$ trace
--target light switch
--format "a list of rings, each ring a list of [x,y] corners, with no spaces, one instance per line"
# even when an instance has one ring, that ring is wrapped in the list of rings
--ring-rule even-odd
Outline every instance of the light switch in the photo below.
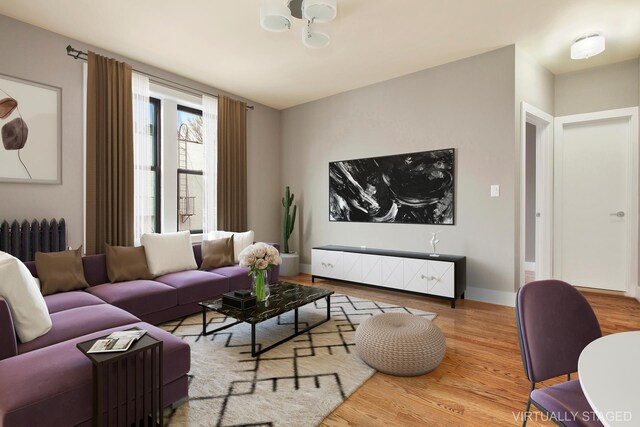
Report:
[[[498,185],[491,185],[490,194],[491,197],[499,197],[500,195],[500,186]]]

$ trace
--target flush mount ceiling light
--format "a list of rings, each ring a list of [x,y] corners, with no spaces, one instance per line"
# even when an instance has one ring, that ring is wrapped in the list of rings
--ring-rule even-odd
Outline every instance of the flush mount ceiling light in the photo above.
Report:
[[[330,37],[326,30],[327,29],[319,30],[312,23],[308,23],[303,30],[302,35],[302,41],[305,46],[309,48],[316,49],[326,47],[330,42]]]
[[[308,21],[316,23],[324,23],[332,21],[337,16],[337,0],[304,0],[302,6],[304,18]]]
[[[271,0],[265,0],[260,11],[260,23],[263,29],[272,32],[283,32],[291,28],[292,17],[290,9],[286,6],[277,1]]]
[[[280,32],[285,31],[291,28],[292,18],[303,19],[306,23],[302,30],[302,42],[306,47],[315,49],[325,47],[330,44],[330,37],[326,28],[320,29],[316,24],[329,22],[336,18],[337,14],[337,0],[263,0],[260,13],[260,23],[263,29],[272,32]]]
[[[588,35],[577,38],[571,46],[571,59],[587,59],[601,53],[605,50],[605,38],[599,33],[593,33]]]

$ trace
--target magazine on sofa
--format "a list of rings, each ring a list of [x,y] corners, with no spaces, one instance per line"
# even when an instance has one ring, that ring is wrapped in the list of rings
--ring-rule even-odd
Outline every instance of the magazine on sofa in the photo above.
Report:
[[[105,338],[97,340],[87,352],[88,353],[122,352],[128,350],[132,344],[146,334],[146,330],[128,330],[126,331],[118,331],[114,332]]]

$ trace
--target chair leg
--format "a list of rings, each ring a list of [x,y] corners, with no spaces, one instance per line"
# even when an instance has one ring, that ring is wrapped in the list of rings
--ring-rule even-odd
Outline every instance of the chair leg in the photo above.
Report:
[[[530,410],[531,404],[531,398],[529,398],[527,404],[524,414],[523,418],[523,422],[522,427],[526,427],[528,416]]]
[[[528,415],[530,411],[532,401],[531,400],[531,393],[535,388],[535,384],[536,383],[532,382],[530,391],[529,396],[524,414],[523,415],[523,422],[522,427],[525,427],[528,419]]]
[[[567,375],[567,381],[570,381],[571,379],[571,375],[569,372]]]

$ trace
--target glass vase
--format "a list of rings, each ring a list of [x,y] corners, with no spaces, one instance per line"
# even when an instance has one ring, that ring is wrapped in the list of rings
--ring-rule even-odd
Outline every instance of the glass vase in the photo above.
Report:
[[[252,294],[256,297],[257,301],[266,301],[270,295],[270,291],[268,283],[267,270],[257,270],[252,273]]]

